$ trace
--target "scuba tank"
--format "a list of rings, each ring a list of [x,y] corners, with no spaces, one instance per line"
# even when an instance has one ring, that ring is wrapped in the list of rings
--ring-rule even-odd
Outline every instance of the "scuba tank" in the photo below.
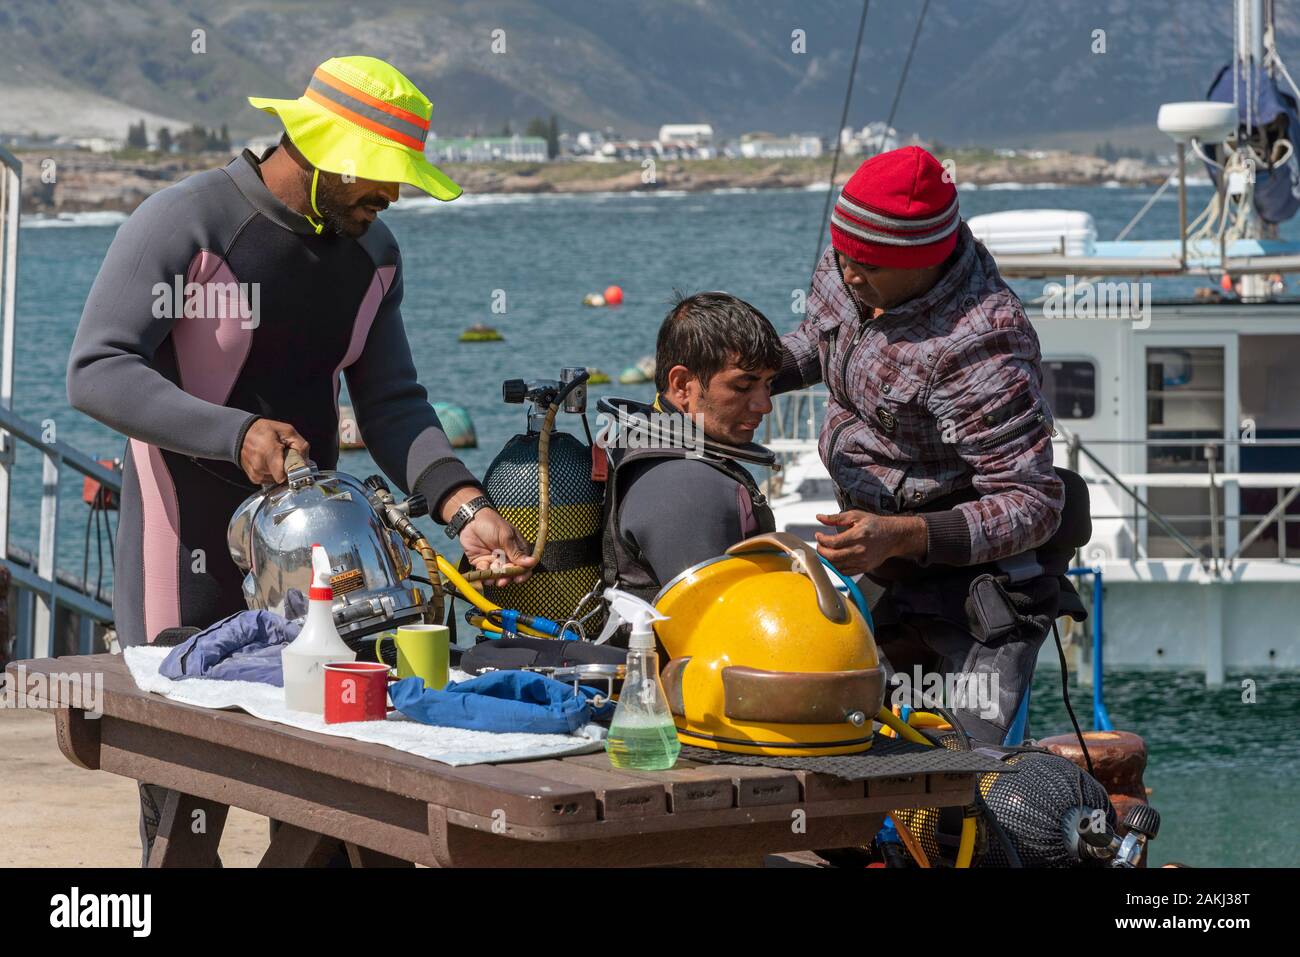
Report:
[[[574,617],[583,601],[599,587],[601,578],[601,539],[605,482],[593,479],[593,465],[605,450],[552,426],[549,436],[548,461],[549,502],[546,509],[546,542],[541,563],[527,581],[499,587],[485,583],[484,596],[504,608],[521,609],[562,622]],[[561,380],[509,380],[503,383],[503,401],[512,404],[532,403],[527,414],[527,432],[513,436],[488,467],[482,486],[500,514],[511,523],[532,549],[542,523],[541,430],[545,428],[543,412],[562,395],[564,412],[582,414],[585,428],[586,387],[581,383],[564,392],[585,369],[565,368]]]

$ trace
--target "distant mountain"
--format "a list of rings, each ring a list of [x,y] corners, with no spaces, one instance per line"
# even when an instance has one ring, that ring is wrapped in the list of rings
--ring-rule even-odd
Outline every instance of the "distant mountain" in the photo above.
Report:
[[[522,126],[532,116],[557,113],[564,128],[614,127],[630,135],[651,134],[664,122],[710,122],[724,135],[756,130],[833,132],[837,126],[860,8],[858,0],[434,0],[374,2],[343,0],[236,0],[226,4],[155,0],[7,0],[0,10],[0,132],[124,133],[128,116],[228,126],[239,135],[273,131],[274,121],[246,107],[245,95],[297,96],[317,63],[334,54],[365,53],[391,59],[435,100],[434,129],[444,135]],[[1231,0],[932,0],[894,124],[901,130],[960,144],[1019,145],[1054,142],[1074,132],[1152,131],[1159,102],[1203,96],[1213,74],[1231,55]],[[873,0],[849,120],[855,126],[887,116],[922,1]],[[1300,4],[1279,2],[1278,28],[1283,54],[1293,51],[1300,76]],[[806,53],[791,52],[795,30],[804,30]],[[492,52],[493,31],[504,31],[505,53]],[[206,52],[192,52],[200,30]]]

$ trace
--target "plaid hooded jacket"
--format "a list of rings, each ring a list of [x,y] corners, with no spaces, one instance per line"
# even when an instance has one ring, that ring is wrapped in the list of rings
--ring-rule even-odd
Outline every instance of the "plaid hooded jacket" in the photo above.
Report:
[[[1063,485],[1053,468],[1051,414],[1043,397],[1039,342],[1017,296],[1001,278],[991,256],[962,223],[953,264],[932,291],[872,318],[851,293],[842,276],[833,247],[827,248],[814,272],[804,321],[783,339],[784,363],[773,393],[823,383],[831,394],[818,448],[838,489],[841,508],[859,508],[877,514],[923,513],[928,535],[927,565],[974,565],[1018,555],[1043,543],[1057,530],[1064,501]]]

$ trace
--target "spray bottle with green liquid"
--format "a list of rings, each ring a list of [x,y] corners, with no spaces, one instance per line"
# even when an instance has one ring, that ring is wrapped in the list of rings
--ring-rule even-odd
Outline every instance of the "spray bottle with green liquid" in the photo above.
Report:
[[[613,767],[640,770],[667,770],[676,763],[681,748],[676,729],[660,679],[653,622],[667,619],[648,603],[633,595],[610,587],[603,593],[610,606],[610,615],[602,640],[625,621],[632,626],[628,649],[625,678],[606,742],[606,749]]]

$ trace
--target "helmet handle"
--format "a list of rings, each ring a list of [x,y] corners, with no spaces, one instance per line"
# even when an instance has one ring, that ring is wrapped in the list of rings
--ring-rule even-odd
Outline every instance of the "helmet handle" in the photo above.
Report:
[[[846,623],[850,617],[848,609],[843,597],[831,581],[817,553],[803,540],[787,532],[771,532],[750,537],[729,547],[726,554],[736,556],[776,549],[797,560],[797,570],[806,575],[813,585],[820,611],[829,620],[835,623]]]
[[[285,447],[284,464],[287,480],[291,488],[296,489],[312,483],[313,479],[313,469],[301,453],[293,447]]]

